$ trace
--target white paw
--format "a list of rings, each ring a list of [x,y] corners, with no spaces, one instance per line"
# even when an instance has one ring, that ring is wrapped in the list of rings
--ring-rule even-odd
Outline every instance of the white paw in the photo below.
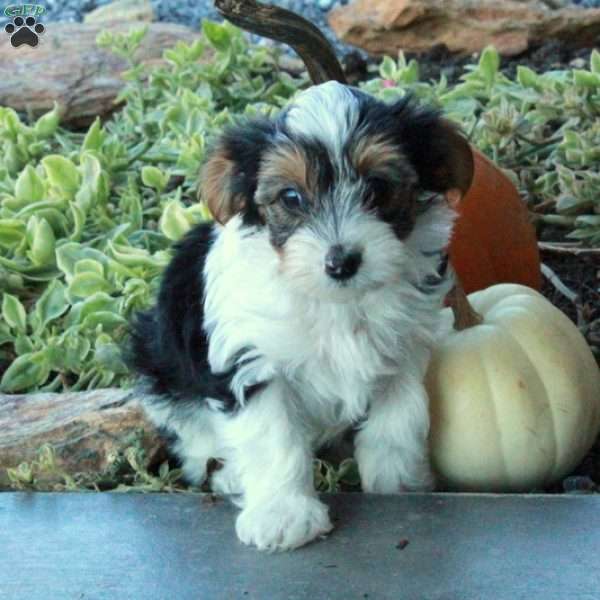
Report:
[[[196,486],[200,486],[205,482],[207,475],[206,466],[208,458],[207,456],[206,459],[185,459],[182,464],[182,470],[184,478],[189,484]]]
[[[225,460],[222,466],[211,474],[210,481],[211,490],[215,493],[223,495],[236,495],[242,493],[242,486],[238,474],[231,461]]]
[[[356,454],[363,491],[369,493],[389,494],[408,491],[415,492],[431,491],[434,487],[434,478],[427,457],[407,457],[405,453],[398,451],[389,451],[385,453],[379,449],[363,448],[357,449]]]
[[[295,549],[331,531],[332,527],[328,514],[328,508],[316,498],[304,495],[294,496],[278,496],[264,504],[251,505],[243,510],[238,517],[236,523],[236,531],[239,538],[244,544],[256,546],[259,550],[270,551],[281,551]]]

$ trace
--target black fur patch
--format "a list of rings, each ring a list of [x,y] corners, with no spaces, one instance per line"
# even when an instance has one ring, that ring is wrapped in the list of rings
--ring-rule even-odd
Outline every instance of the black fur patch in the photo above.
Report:
[[[163,276],[157,303],[154,308],[136,315],[131,325],[131,342],[128,354],[128,362],[133,369],[150,380],[152,393],[182,401],[204,402],[206,397],[221,401],[224,410],[232,411],[239,406],[229,386],[237,368],[221,373],[212,373],[208,361],[208,341],[202,327],[204,316],[204,290],[203,267],[212,242],[213,228],[212,224],[200,224],[188,233],[175,247],[175,253]],[[248,388],[245,393],[247,399],[261,388],[261,384]]]
[[[305,154],[309,159],[310,163],[310,167],[317,176],[317,194],[323,195],[328,194],[335,182],[336,174],[327,149],[322,141],[305,137],[296,136],[295,142],[303,148]]]
[[[436,274],[427,275],[420,284],[416,286],[418,290],[426,294],[438,293],[438,288],[447,281],[449,257],[445,250],[439,250],[441,251],[423,252],[423,255],[428,256],[439,256],[439,262]]]
[[[265,151],[272,143],[277,127],[274,121],[263,119],[257,119],[229,127],[222,135],[220,141],[228,156],[232,158],[235,164],[234,176],[230,182],[230,193],[234,196],[239,195],[245,199],[245,205],[242,215],[244,225],[257,225],[262,223],[262,219],[258,211],[255,200],[255,195],[260,162]]]
[[[369,135],[380,135],[396,143],[403,151],[418,174],[420,189],[429,191],[443,192],[457,184],[453,181],[449,181],[441,175],[448,173],[444,168],[453,155],[452,138],[448,136],[448,126],[443,124],[440,111],[428,107],[420,106],[410,94],[392,104],[386,104],[354,88],[349,88],[359,101],[360,114],[357,128]]]

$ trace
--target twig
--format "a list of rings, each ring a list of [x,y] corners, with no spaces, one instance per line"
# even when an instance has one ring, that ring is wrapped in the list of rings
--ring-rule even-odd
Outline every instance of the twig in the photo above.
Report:
[[[550,152],[559,146],[558,142],[554,143],[548,143],[544,145],[535,146],[516,154],[513,158],[514,162],[504,167],[512,169],[515,168],[523,167],[522,161],[526,158],[539,152],[541,158],[542,153]]]
[[[535,147],[542,148],[562,142],[563,136],[558,136],[548,139],[540,141],[533,140],[522,134],[516,132],[515,137],[518,139]]]
[[[274,6],[258,3],[253,0],[215,0],[215,6],[221,15],[235,25],[253,33],[287,44],[293,48],[301,58],[305,64],[313,84],[318,84],[333,80],[346,84],[344,72],[331,45],[316,26],[302,17],[290,11]]]
[[[538,246],[541,251],[560,253],[571,254],[576,256],[583,255],[600,255],[600,248],[588,248],[580,246],[578,242],[572,243],[562,243],[538,242]]]
[[[535,217],[540,221],[546,224],[551,225],[562,227],[574,227],[576,217],[571,217],[563,215],[551,214],[545,214]]]
[[[556,290],[573,303],[576,304],[579,298],[578,294],[573,291],[569,288],[562,282],[558,276],[550,267],[545,264],[541,264],[541,269],[542,273],[550,283],[554,286]]]

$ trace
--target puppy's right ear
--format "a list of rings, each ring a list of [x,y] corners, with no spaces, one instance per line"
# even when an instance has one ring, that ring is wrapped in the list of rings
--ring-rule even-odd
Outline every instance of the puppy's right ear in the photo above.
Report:
[[[232,127],[224,132],[211,152],[208,160],[202,170],[199,193],[199,198],[205,202],[214,218],[219,223],[224,224],[237,214],[242,214],[253,220],[260,220],[254,200],[260,163],[263,153],[272,142],[275,131],[274,123],[265,119]]]
[[[213,150],[209,159],[201,171],[201,180],[199,192],[199,197],[204,201],[213,217],[217,222],[224,224],[234,215],[242,211],[245,205],[244,197],[232,193],[235,175],[235,163],[233,158],[229,156],[225,148],[219,146]]]

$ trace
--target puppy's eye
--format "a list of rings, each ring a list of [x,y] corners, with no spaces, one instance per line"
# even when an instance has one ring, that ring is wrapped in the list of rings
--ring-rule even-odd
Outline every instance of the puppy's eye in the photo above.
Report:
[[[301,209],[304,205],[304,198],[296,189],[292,188],[286,188],[279,193],[278,197],[284,207],[290,210],[296,210]]]

